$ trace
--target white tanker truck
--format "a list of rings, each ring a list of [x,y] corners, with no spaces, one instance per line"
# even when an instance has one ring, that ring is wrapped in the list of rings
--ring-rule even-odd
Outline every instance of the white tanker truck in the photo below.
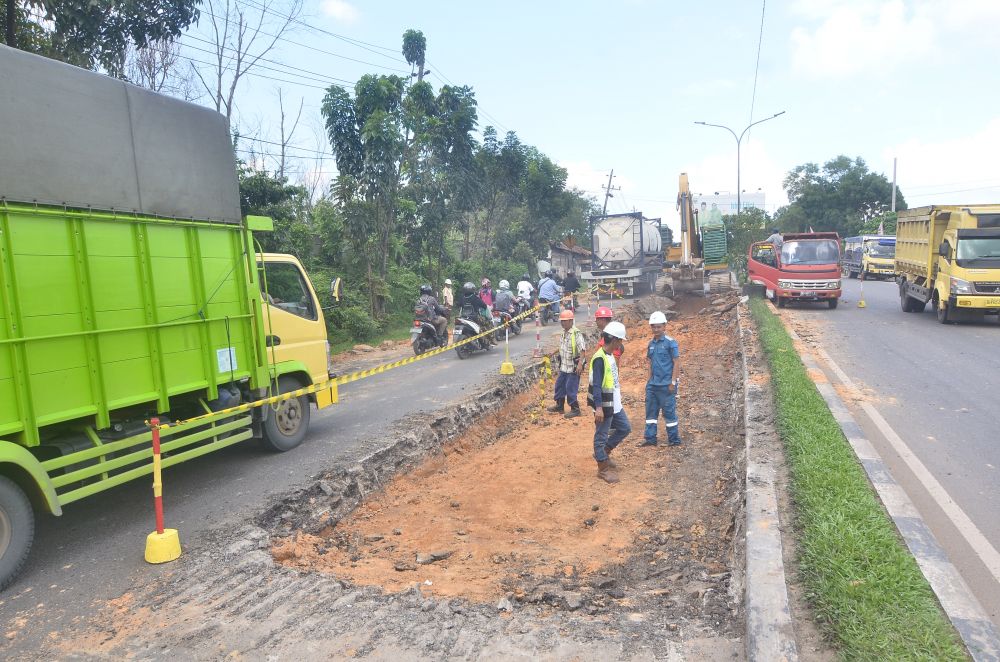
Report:
[[[662,272],[663,256],[660,227],[661,219],[647,219],[639,212],[591,217],[591,270],[581,274],[582,280],[592,285],[613,286],[627,296],[633,296],[639,293],[655,291],[657,277]]]

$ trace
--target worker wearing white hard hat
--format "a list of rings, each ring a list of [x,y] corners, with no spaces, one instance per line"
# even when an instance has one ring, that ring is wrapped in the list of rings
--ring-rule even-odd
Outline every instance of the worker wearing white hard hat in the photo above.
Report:
[[[453,308],[454,302],[454,296],[452,288],[452,282],[450,278],[444,280],[444,285],[441,292],[441,297],[443,305],[449,309]]]
[[[644,439],[639,445],[643,447],[657,446],[657,427],[659,416],[663,416],[667,431],[667,443],[671,446],[680,445],[679,424],[676,412],[676,399],[679,369],[679,350],[677,341],[666,334],[666,315],[660,311],[656,311],[651,314],[649,321],[653,334],[647,349],[647,358],[649,362],[649,376],[646,387],[645,402],[646,413]]]
[[[609,455],[632,430],[622,404],[621,389],[617,362],[614,357],[614,352],[627,338],[625,326],[621,322],[611,321],[604,328],[602,332],[603,345],[596,350],[590,359],[588,404],[594,409],[595,422],[594,445],[594,455],[598,468],[597,476],[609,483],[615,483],[619,481],[616,464]]]

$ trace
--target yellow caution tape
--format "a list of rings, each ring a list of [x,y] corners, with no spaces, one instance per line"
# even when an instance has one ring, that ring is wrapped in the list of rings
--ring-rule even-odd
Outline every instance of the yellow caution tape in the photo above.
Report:
[[[428,351],[418,356],[410,357],[307,386],[278,395],[271,396],[247,403],[171,423],[162,423],[158,426],[160,430],[200,423],[243,412],[267,405],[275,405],[287,400],[331,388],[343,384],[347,384],[432,357],[480,339],[508,326],[514,322],[537,312],[542,306],[536,306],[515,316],[502,324],[456,343]],[[561,298],[560,302],[571,300],[571,296]],[[548,357],[544,359],[548,367]],[[147,421],[147,426],[154,427]],[[547,374],[551,375],[550,368]]]

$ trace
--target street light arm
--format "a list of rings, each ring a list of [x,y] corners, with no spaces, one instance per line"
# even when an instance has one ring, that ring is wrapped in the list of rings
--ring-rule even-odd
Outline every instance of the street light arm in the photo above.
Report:
[[[721,128],[726,130],[730,132],[739,144],[740,139],[733,130],[726,126],[722,125],[714,124],[701,121],[696,121],[695,124],[706,126]]]
[[[767,121],[775,118],[785,113],[787,111],[781,111],[771,116],[760,120],[759,120],[750,124],[744,129],[739,138],[740,141],[749,129],[756,125]]]

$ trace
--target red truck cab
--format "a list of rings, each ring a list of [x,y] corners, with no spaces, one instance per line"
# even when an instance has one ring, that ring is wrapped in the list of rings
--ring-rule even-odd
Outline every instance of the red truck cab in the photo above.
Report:
[[[750,245],[748,257],[748,272],[750,282],[764,286],[767,297],[773,299],[778,307],[783,307],[790,301],[825,301],[831,309],[836,308],[841,295],[840,248],[839,236],[834,232],[814,232],[810,233],[792,233],[783,235],[783,242],[779,247],[769,242],[758,242]]]

